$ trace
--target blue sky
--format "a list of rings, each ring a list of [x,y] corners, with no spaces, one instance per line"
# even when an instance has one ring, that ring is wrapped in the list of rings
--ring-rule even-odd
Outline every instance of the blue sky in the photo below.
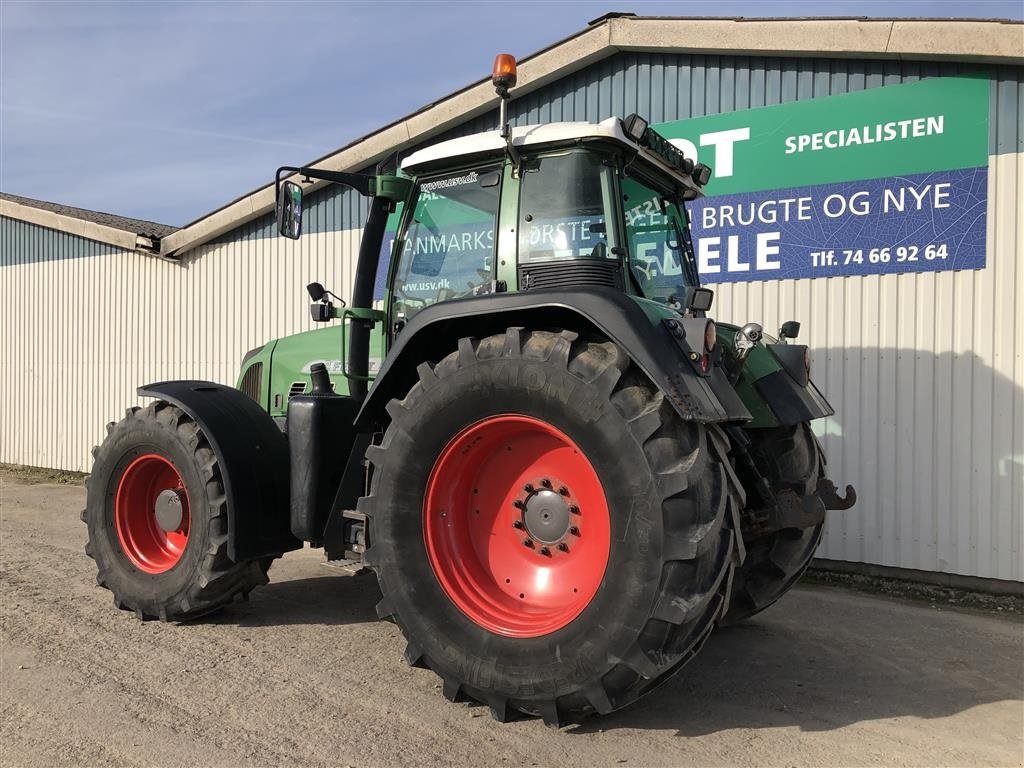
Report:
[[[0,7],[0,187],[1,191],[180,226],[269,181],[276,166],[310,161],[487,74],[496,51],[525,56],[585,27],[588,21],[614,9],[643,15],[814,16],[1024,17],[1022,0],[716,0],[712,2],[552,2],[385,2],[25,2],[2,0]]]

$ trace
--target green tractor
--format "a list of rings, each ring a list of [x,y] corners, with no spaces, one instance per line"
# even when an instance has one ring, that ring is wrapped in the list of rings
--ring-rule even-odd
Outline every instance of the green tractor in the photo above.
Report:
[[[510,129],[505,112],[516,63],[502,54],[492,77],[501,100],[501,130],[447,141],[413,153],[397,168],[366,175],[302,168],[278,169],[278,231],[298,239],[302,224],[302,181],[316,179],[349,186],[369,198],[350,307],[317,283],[310,286],[313,319],[334,325],[271,342],[245,356],[236,389],[203,381],[170,381],[139,388],[153,403],[110,425],[88,481],[87,548],[117,606],[145,619],[188,620],[218,609],[265,583],[272,560],[307,543],[324,549],[329,560],[374,569],[382,595],[377,614],[398,624],[408,642],[405,659],[440,675],[445,698],[481,701],[501,722],[521,712],[556,726],[623,707],[653,688],[695,655],[715,626],[743,620],[772,604],[798,580],[818,545],[826,510],[849,508],[856,494],[838,495],[808,422],[834,412],[809,378],[808,347],[791,343],[800,327],[787,322],[775,342],[755,323],[732,327],[707,318],[714,294],[699,284],[685,204],[699,196],[712,171],[684,156],[636,115],[595,124],[565,123]],[[383,301],[375,302],[375,280],[382,254],[390,258]]]

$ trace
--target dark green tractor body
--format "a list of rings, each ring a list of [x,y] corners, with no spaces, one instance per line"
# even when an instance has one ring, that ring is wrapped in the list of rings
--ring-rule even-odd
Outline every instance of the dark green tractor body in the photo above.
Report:
[[[120,605],[148,618],[185,619],[216,608],[263,582],[272,558],[308,542],[350,566],[374,568],[383,596],[377,613],[396,622],[408,638],[407,662],[439,673],[446,698],[483,701],[500,721],[520,712],[557,724],[626,706],[693,656],[715,626],[749,617],[776,601],[800,576],[818,544],[826,509],[847,508],[855,495],[838,496],[809,423],[833,410],[810,380],[807,347],[792,343],[799,326],[787,322],[778,342],[767,343],[758,325],[717,325],[708,317],[712,293],[700,287],[684,203],[699,196],[711,170],[690,162],[636,116],[601,123],[535,126],[456,139],[412,154],[397,172],[366,175],[287,167],[278,171],[278,224],[282,236],[301,237],[302,180],[347,184],[371,200],[348,305],[318,284],[309,285],[312,317],[325,328],[271,341],[245,355],[235,389],[205,382],[165,382],[140,389],[157,403],[128,415],[99,449],[85,517],[102,578]],[[387,262],[386,291],[373,295],[381,262]],[[503,99],[511,82],[507,72],[494,78]]]

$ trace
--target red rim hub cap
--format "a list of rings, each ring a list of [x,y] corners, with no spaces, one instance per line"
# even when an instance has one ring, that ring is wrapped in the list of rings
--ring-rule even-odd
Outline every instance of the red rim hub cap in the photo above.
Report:
[[[539,419],[518,414],[490,417],[466,428],[450,441],[436,461],[428,481],[424,505],[424,536],[429,562],[444,592],[467,617],[490,632],[512,637],[534,637],[551,633],[571,623],[590,604],[604,577],[610,549],[610,517],[603,488],[589,460],[567,434]]]
[[[114,510],[116,532],[122,549],[131,562],[142,571],[153,574],[169,571],[181,558],[187,543],[190,525],[190,513],[188,497],[180,474],[170,461],[158,454],[146,454],[133,460],[123,472],[116,492]]]

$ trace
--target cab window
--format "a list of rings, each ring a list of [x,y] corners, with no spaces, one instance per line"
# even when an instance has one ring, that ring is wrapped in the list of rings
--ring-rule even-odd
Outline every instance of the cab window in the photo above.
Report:
[[[646,297],[667,302],[672,296],[681,297],[687,285],[700,285],[684,233],[686,229],[685,213],[677,202],[637,178],[624,177],[621,186],[630,271]]]
[[[519,264],[537,263],[580,258],[617,258],[609,244],[606,213],[611,207],[615,172],[603,162],[602,156],[592,152],[576,151],[527,160],[520,187]]]
[[[490,290],[493,278],[496,218],[499,204],[500,170],[496,167],[423,179],[418,185],[412,212],[405,235],[397,245],[400,250],[395,276],[392,316],[397,321],[407,320],[424,307],[442,301],[484,293]]]

